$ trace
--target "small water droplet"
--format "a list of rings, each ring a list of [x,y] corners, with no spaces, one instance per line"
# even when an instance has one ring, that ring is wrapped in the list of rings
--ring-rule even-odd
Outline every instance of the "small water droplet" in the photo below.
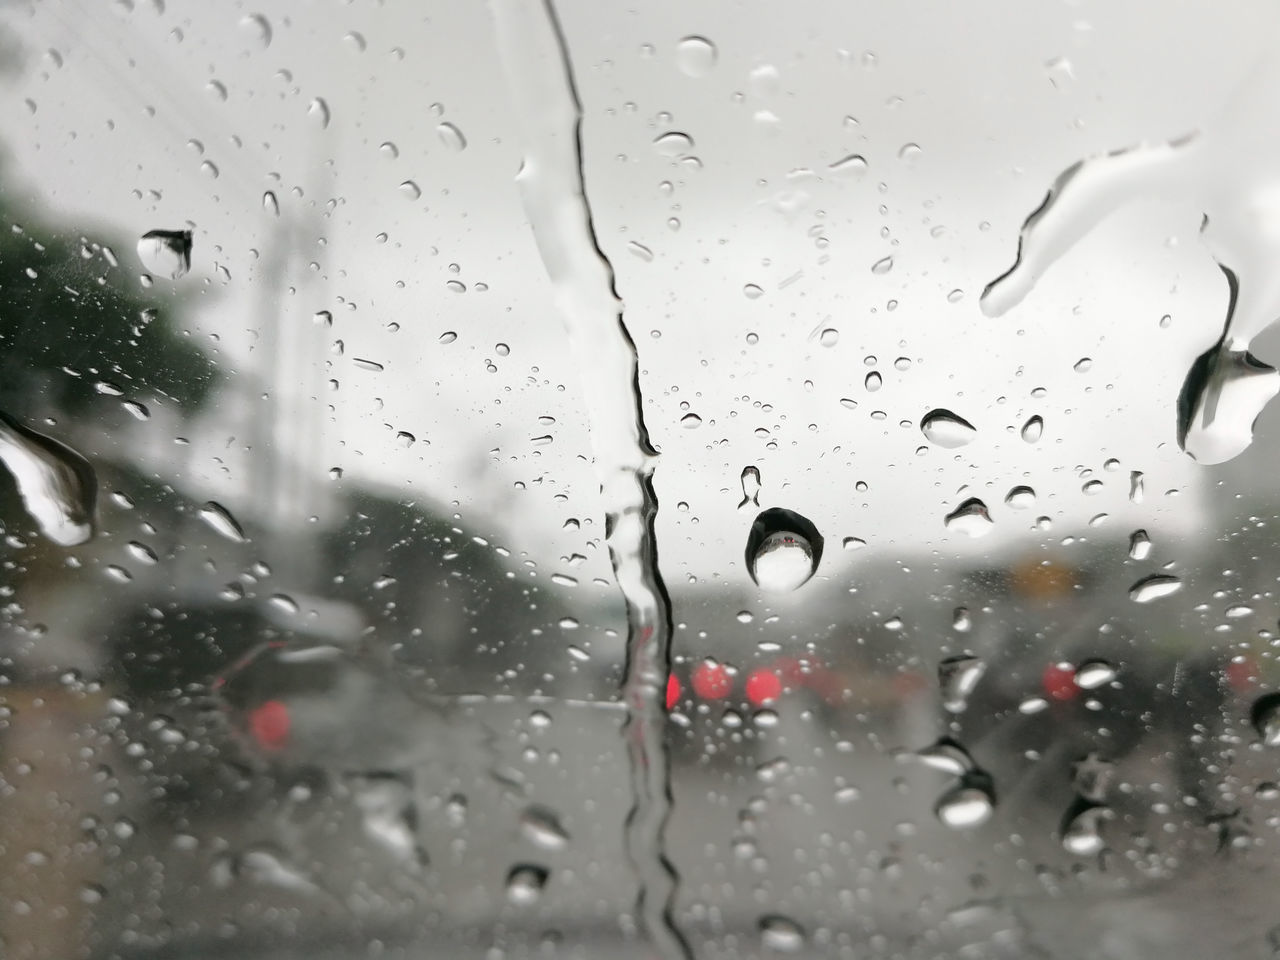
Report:
[[[742,509],[750,505],[758,506],[758,498],[761,488],[761,475],[759,469],[753,465],[748,465],[742,469],[740,479],[743,497],[738,505],[738,509]]]
[[[1082,374],[1087,373],[1092,369],[1093,362],[1091,358],[1087,357],[1083,357],[1074,363],[1073,368],[1074,372]]]
[[[417,184],[412,180],[405,180],[399,186],[399,190],[401,194],[411,201],[417,201],[421,196],[421,190]]]
[[[630,241],[627,245],[628,251],[640,259],[645,262],[651,262],[654,258],[654,253],[650,248],[636,241]]]
[[[1131,588],[1129,592],[1130,599],[1139,603],[1147,603],[1170,595],[1181,589],[1183,583],[1179,577],[1166,574],[1152,574],[1137,581]]]
[[[272,191],[265,191],[262,197],[262,205],[265,212],[272,216],[279,217],[279,206],[276,194]]]
[[[969,697],[986,671],[986,664],[982,659],[969,653],[946,657],[939,664],[937,670],[943,706],[948,712],[957,713],[963,712],[966,708]]]
[[[1035,444],[1041,437],[1043,432],[1044,422],[1040,416],[1034,415],[1025,422],[1020,431],[1021,438],[1028,443]]]
[[[883,381],[881,374],[877,371],[872,371],[867,373],[864,379],[864,388],[869,392],[877,392],[882,387]]]
[[[761,917],[758,923],[762,944],[766,949],[781,953],[797,953],[804,947],[806,938],[803,928],[793,920],[785,916],[774,914]]]
[[[1076,670],[1074,678],[1076,685],[1083,689],[1090,690],[1096,689],[1110,683],[1115,679],[1117,672],[1116,668],[1110,663],[1101,659],[1088,659],[1079,664]]]
[[[353,357],[352,362],[357,368],[373,372],[380,372],[384,370],[384,365],[378,362],[365,358]]]
[[[891,254],[876,261],[871,268],[872,273],[876,275],[883,275],[889,273],[894,264],[894,259]]]
[[[686,429],[694,429],[699,427],[703,424],[701,417],[694,413],[688,413],[681,418],[680,422],[682,427]]]
[[[944,737],[929,746],[917,751],[916,756],[924,765],[949,775],[961,777],[977,768],[969,752],[959,743],[948,737]]]
[[[1251,724],[1264,744],[1273,747],[1280,746],[1280,692],[1270,692],[1259,697],[1253,702],[1250,713]]]
[[[922,150],[919,145],[912,143],[906,143],[900,149],[898,153],[898,158],[905,163],[910,164],[916,163],[922,154]]]
[[[825,347],[834,347],[839,341],[839,332],[833,328],[826,328],[821,331],[819,340],[820,344]]]
[[[446,331],[439,336],[438,342],[445,344],[453,343],[457,338],[457,333],[453,331]]]
[[[845,551],[855,551],[861,549],[866,546],[866,541],[860,537],[849,536],[842,539],[842,546]]]
[[[972,441],[976,435],[976,429],[968,422],[956,414],[946,409],[940,408],[928,412],[920,422],[920,430],[928,440],[938,446],[950,449],[958,448],[966,445]]]
[[[136,248],[140,260],[150,275],[164,277],[174,280],[181,278],[189,271],[192,246],[192,232],[188,230],[153,230],[141,235]]]
[[[983,501],[977,498],[969,498],[944,517],[944,526],[951,531],[961,533],[973,538],[978,538],[986,535],[994,525],[987,507]]]
[[[958,632],[965,633],[970,631],[972,627],[972,620],[970,612],[967,607],[959,606],[954,609],[953,614],[952,628]]]
[[[1009,507],[1020,510],[1032,508],[1036,502],[1036,495],[1034,489],[1029,486],[1021,485],[1011,489],[1006,496],[1004,502]]]
[[[705,76],[713,70],[717,63],[718,53],[716,46],[707,38],[700,36],[686,36],[678,42],[676,50],[677,65],[681,72],[690,77],[699,78]]]
[[[223,506],[215,501],[208,501],[198,509],[197,514],[214,532],[233,542],[244,543],[247,539],[240,524],[230,512]]]
[[[520,817],[520,829],[523,836],[533,844],[545,850],[560,850],[566,847],[570,838],[555,811],[540,805],[532,805],[525,808]]]
[[[1144,498],[1144,476],[1142,471],[1130,471],[1130,483],[1129,498],[1130,502],[1137,504],[1142,503]]]
[[[753,283],[744,284],[743,291],[744,295],[749,299],[757,299],[763,295],[763,289],[759,286]]]
[[[300,605],[290,596],[283,593],[277,593],[270,596],[267,602],[274,608],[282,612],[291,616],[298,614],[300,611]]]
[[[133,558],[139,562],[149,566],[158,563],[158,557],[152,548],[138,541],[132,541],[127,544],[126,548]]]
[[[1114,816],[1111,809],[1103,804],[1080,800],[1069,811],[1061,831],[1061,840],[1063,848],[1068,852],[1078,856],[1092,856],[1101,853],[1105,846],[1105,840],[1102,834],[1102,825]]]
[[[528,864],[519,864],[511,868],[506,878],[506,894],[509,902],[518,906],[528,906],[536,902],[540,897],[549,877],[549,871],[545,867]]]
[[[798,588],[810,579],[820,563],[823,545],[823,539],[814,525],[802,515],[783,508],[771,508],[760,513],[753,522],[747,542],[746,553],[747,568],[754,582],[763,589],[775,592],[788,592]]]

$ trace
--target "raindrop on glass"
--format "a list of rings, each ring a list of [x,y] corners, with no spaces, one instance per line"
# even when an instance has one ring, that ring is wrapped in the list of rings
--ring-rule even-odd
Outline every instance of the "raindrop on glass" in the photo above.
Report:
[[[759,469],[753,465],[749,465],[743,468],[740,478],[742,493],[742,499],[738,505],[738,509],[742,509],[750,505],[758,506],[758,499],[761,488],[761,475]]]
[[[920,430],[929,441],[938,446],[950,449],[962,447],[971,442],[976,437],[976,429],[962,417],[946,409],[938,408],[927,413],[920,423]]]
[[[198,509],[197,514],[212,530],[232,542],[243,543],[248,541],[242,528],[233,515],[222,505],[214,501],[208,501]]]
[[[1182,588],[1182,580],[1176,576],[1164,574],[1153,574],[1139,580],[1130,588],[1129,595],[1132,600],[1139,603],[1146,603],[1169,596]]]
[[[549,872],[544,866],[521,864],[511,868],[506,878],[506,894],[509,902],[518,906],[527,906],[536,902],[540,897],[548,879]]]
[[[989,533],[993,525],[988,509],[984,502],[977,498],[969,498],[944,517],[944,525],[948,530],[976,538],[984,536]]]
[[[948,712],[959,713],[965,710],[969,697],[986,671],[986,663],[981,659],[971,654],[966,653],[945,658],[939,664],[937,670],[943,705]]]
[[[1250,713],[1251,724],[1264,744],[1271,747],[1280,746],[1280,692],[1272,692],[1260,696],[1253,702]]]
[[[142,235],[137,244],[137,252],[140,260],[150,275],[165,277],[175,280],[181,278],[189,271],[192,247],[192,232],[188,230],[153,230]]]
[[[677,64],[681,72],[690,77],[699,78],[707,75],[716,65],[718,57],[718,50],[711,41],[701,36],[686,36],[678,42],[676,52]]]
[[[754,582],[763,589],[774,592],[788,592],[798,588],[810,579],[820,563],[824,541],[816,528],[808,519],[797,513],[783,508],[771,508],[760,513],[754,520],[748,538],[745,555],[748,570]]]
[[[1044,424],[1043,419],[1037,415],[1029,418],[1022,427],[1020,433],[1023,440],[1028,443],[1036,443],[1042,436]]]
[[[453,124],[447,121],[439,124],[436,129],[437,135],[442,144],[453,151],[460,152],[466,149],[467,141],[461,130]]]

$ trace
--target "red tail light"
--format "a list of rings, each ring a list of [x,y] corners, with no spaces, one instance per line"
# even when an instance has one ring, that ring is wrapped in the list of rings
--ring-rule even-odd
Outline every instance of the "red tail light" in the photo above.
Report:
[[[725,666],[714,661],[708,660],[701,664],[695,671],[692,677],[692,687],[695,695],[702,699],[709,700],[715,700],[722,699],[728,696],[732,688],[732,680]]]
[[[254,708],[248,716],[249,729],[258,745],[267,750],[277,750],[282,748],[287,741],[290,730],[290,715],[286,704],[278,700],[269,700]]]
[[[672,674],[668,678],[665,697],[666,708],[669,712],[679,701],[681,693],[681,686],[680,682],[676,676]]]
[[[1075,668],[1069,663],[1054,663],[1046,667],[1042,675],[1042,685],[1045,695],[1052,700],[1065,701],[1073,699],[1079,694],[1080,690],[1075,681]]]

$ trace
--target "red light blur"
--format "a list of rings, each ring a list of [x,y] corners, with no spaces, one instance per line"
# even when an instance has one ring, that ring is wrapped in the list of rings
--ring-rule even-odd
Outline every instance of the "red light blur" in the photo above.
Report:
[[[1077,696],[1080,690],[1075,681],[1075,669],[1071,664],[1063,663],[1056,663],[1048,665],[1042,674],[1042,685],[1045,695],[1051,699],[1059,701],[1065,701],[1073,699]]]
[[[701,699],[710,700],[722,699],[728,696],[732,688],[732,680],[724,665],[711,661],[705,661],[695,671],[692,677],[692,685],[694,693]]]
[[[674,674],[668,676],[665,699],[666,707],[668,711],[674,708],[679,701],[681,693],[681,686],[680,682]]]
[[[259,746],[269,750],[278,750],[284,746],[288,738],[290,730],[290,715],[286,704],[278,700],[268,700],[251,711],[248,718],[250,732]]]
[[[776,673],[766,668],[757,668],[751,672],[747,679],[745,686],[746,696],[752,704],[757,706],[776,701],[782,692],[782,681]]]

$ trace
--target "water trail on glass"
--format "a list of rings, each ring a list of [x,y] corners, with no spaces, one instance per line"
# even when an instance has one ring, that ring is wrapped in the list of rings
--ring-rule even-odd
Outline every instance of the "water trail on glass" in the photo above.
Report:
[[[1031,290],[1037,277],[1118,206],[1139,196],[1155,192],[1193,201],[1204,214],[1202,238],[1226,276],[1229,298],[1220,338],[1191,366],[1178,399],[1178,441],[1186,453],[1201,463],[1220,463],[1241,454],[1251,443],[1254,421],[1280,389],[1280,374],[1247,352],[1251,341],[1280,318],[1280,169],[1273,160],[1280,147],[1280,130],[1272,121],[1275,100],[1280,94],[1280,61],[1266,57],[1252,69],[1221,110],[1199,132],[1162,144],[1138,146],[1081,161],[1057,177],[1041,206],[1028,217],[1021,230],[1017,260],[1007,272],[989,284],[981,297],[982,310],[995,317],[1016,306]]]
[[[671,910],[679,877],[663,851],[663,838],[671,807],[664,696],[670,660],[671,617],[669,599],[658,568],[653,528],[657,505],[652,485],[653,455],[641,414],[635,346],[623,323],[612,266],[599,249],[584,188],[580,136],[581,108],[559,22],[549,0],[491,0],[499,51],[524,142],[524,158],[517,179],[539,251],[550,278],[584,388],[594,459],[606,510],[606,540],[628,615],[627,661],[622,690],[628,713],[624,731],[630,764],[633,805],[626,822],[626,844],[638,881],[637,919],[648,938],[667,960],[691,957],[690,949],[674,925]]]

